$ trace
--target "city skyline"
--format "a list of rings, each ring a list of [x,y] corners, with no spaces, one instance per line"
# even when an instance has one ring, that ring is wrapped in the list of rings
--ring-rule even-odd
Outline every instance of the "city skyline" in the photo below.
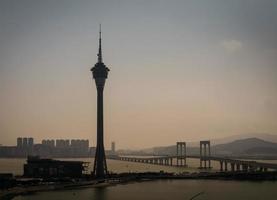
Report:
[[[72,1],[26,1],[22,2],[0,1],[0,84],[1,98],[0,135],[2,144],[12,145],[18,136],[25,135],[40,140],[46,138],[88,138],[92,144],[96,145],[96,98],[89,70],[96,61],[95,54],[98,47],[98,24],[102,22],[104,55],[105,63],[114,71],[105,90],[105,146],[116,140],[118,148],[141,148],[174,144],[177,141],[194,141],[217,138],[246,133],[264,133],[277,134],[276,118],[277,114],[277,67],[277,45],[276,2],[272,0],[260,1],[211,1],[177,1],[129,2],[125,1],[109,2],[85,1],[81,3]],[[106,10],[104,14],[98,10]]]

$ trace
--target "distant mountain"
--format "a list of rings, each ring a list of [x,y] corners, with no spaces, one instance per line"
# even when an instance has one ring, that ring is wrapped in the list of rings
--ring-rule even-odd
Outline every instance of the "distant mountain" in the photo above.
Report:
[[[239,134],[226,137],[216,139],[212,139],[211,142],[213,145],[229,143],[234,141],[237,140],[241,140],[249,138],[257,138],[265,141],[277,143],[277,134],[258,133],[248,133],[246,134]]]
[[[228,143],[232,142],[236,140],[240,140],[250,138],[256,138],[267,141],[277,143],[277,134],[258,133],[257,133],[249,133],[245,134],[239,134],[225,137],[212,139],[207,138],[207,140],[209,140],[211,141],[211,145],[215,145]],[[187,146],[192,147],[199,147],[199,141],[195,142],[187,142]]]
[[[254,156],[259,156],[263,155],[270,156],[274,155],[276,158],[277,154],[277,135],[270,134],[254,133],[250,133],[248,134],[244,134],[236,135],[218,139],[211,140],[211,151],[212,155],[235,156],[245,156],[249,155]],[[176,155],[176,145],[156,147],[150,148],[135,151],[129,150],[120,150],[119,152],[120,154],[145,155]],[[187,154],[192,155],[199,155],[199,142],[187,142]]]
[[[246,138],[248,139],[237,140],[229,143],[216,145],[212,148],[214,154],[231,155],[251,155],[255,154],[260,155],[274,154],[277,155],[277,143],[270,142],[266,141],[256,138]]]
[[[234,156],[259,155],[276,155],[277,157],[277,143],[270,142],[266,141],[256,138],[249,138],[245,139],[237,140],[224,144],[220,144],[212,146],[211,147],[211,151],[212,155]],[[175,155],[176,153],[176,147],[177,146],[173,145],[172,146],[160,147],[154,147],[152,153],[152,154],[157,155]],[[187,154],[192,155],[199,155],[199,146],[197,147],[187,147]]]

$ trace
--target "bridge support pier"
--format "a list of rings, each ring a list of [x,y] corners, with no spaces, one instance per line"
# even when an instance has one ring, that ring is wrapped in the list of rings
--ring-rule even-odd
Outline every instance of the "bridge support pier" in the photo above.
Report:
[[[234,172],[235,170],[235,164],[233,163],[231,163],[231,171]]]
[[[228,162],[226,160],[224,163],[224,166],[225,164],[224,169],[226,171],[228,171]]]
[[[242,166],[242,170],[244,171],[248,171],[248,165],[244,164]]]
[[[249,165],[249,171],[254,172],[252,171],[256,171],[256,167],[252,166],[253,165]]]
[[[267,172],[268,170],[268,168],[262,167],[260,167],[259,170],[261,172]]]
[[[223,161],[220,161],[220,171],[223,171]]]
[[[236,166],[236,171],[240,171],[240,164],[237,163]]]

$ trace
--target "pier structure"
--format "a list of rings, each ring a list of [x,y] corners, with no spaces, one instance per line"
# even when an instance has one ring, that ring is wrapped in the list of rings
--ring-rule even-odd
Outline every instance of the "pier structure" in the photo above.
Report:
[[[276,164],[266,163],[259,163],[255,161],[234,160],[232,160],[234,159],[216,159],[219,160],[220,166],[220,171],[225,171],[225,172],[229,171],[234,172],[249,172],[260,171],[265,172],[269,170],[267,169],[277,170],[277,166]]]
[[[211,168],[211,161],[210,157],[211,157],[210,145],[210,141],[200,141],[200,168],[204,168],[207,169],[205,168]],[[207,166],[207,161],[208,163],[208,167]],[[204,163],[204,167],[203,167],[203,163]]]
[[[177,142],[176,145],[176,166],[181,167],[187,166],[186,163],[186,142]]]

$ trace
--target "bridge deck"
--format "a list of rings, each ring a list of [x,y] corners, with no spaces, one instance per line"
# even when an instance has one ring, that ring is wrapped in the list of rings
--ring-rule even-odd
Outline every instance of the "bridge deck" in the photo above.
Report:
[[[277,170],[277,164],[271,163],[265,163],[253,161],[245,160],[241,160],[228,158],[218,157],[210,156],[212,157],[206,157],[207,161],[209,159],[213,161],[224,162],[230,163],[233,164],[247,165],[253,167],[259,167],[271,169]],[[146,161],[161,159],[177,159],[177,156],[160,156],[147,158],[137,157],[119,156],[116,158],[114,159],[120,160],[125,158],[126,159],[136,159]],[[200,156],[187,155],[186,158],[191,158],[200,159]],[[184,158],[182,156],[178,156],[180,159],[181,157]]]

